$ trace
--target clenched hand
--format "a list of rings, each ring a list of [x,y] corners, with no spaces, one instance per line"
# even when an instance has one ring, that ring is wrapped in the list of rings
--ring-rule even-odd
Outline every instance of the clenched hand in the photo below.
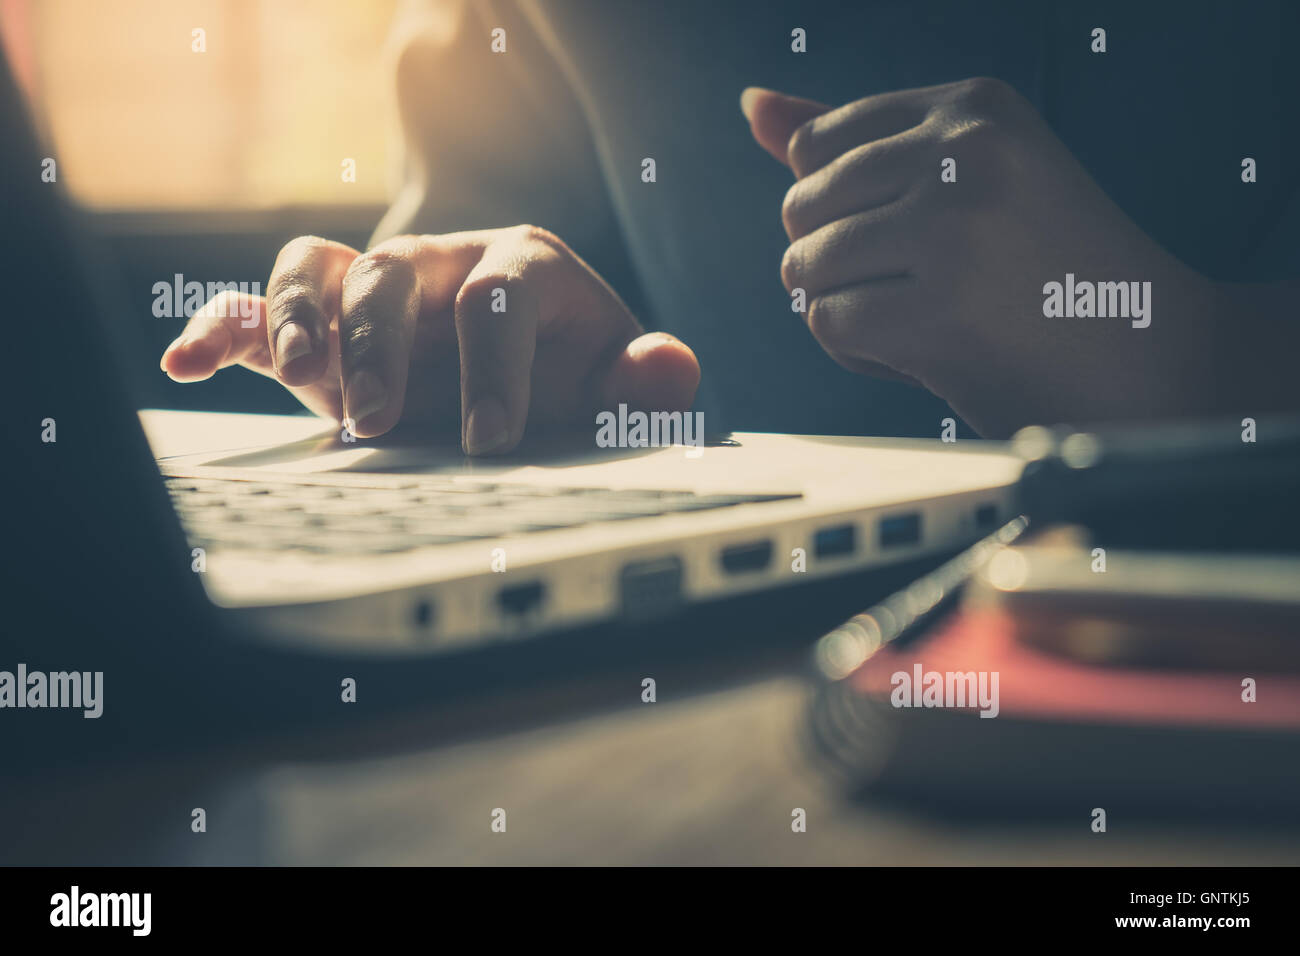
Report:
[[[983,435],[1002,436],[1027,423],[1163,417],[1213,409],[1216,343],[1212,343],[1215,285],[1178,261],[1145,235],[1098,187],[1027,101],[1000,80],[980,79],[871,96],[837,108],[753,87],[744,92],[741,103],[757,142],[792,170],[796,179],[780,209],[790,243],[780,269],[787,290],[805,289],[808,328],[831,357],[853,371],[914,379],[945,399]],[[1043,311],[1045,283],[1064,281],[1067,273],[1092,282],[1151,282],[1153,322],[1144,329],[1118,318],[1047,318]]]

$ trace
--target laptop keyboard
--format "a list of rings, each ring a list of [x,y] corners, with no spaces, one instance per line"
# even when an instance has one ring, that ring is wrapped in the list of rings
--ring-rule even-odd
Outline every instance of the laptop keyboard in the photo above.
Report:
[[[687,491],[560,487],[456,480],[424,476],[406,483],[332,484],[170,477],[164,481],[188,537],[196,546],[257,551],[299,551],[317,554],[383,554],[461,542],[551,531],[622,520],[701,511],[797,498],[799,494],[696,494]]]

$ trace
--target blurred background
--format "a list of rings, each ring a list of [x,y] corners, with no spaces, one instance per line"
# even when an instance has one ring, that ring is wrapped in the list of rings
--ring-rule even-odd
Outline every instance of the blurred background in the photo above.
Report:
[[[176,384],[150,366],[182,325],[182,319],[153,317],[154,284],[182,273],[185,281],[260,283],[264,292],[271,264],[282,243],[300,234],[322,234],[361,248],[384,211],[396,172],[389,163],[396,141],[393,73],[385,54],[397,0],[118,0],[0,0],[0,37],[57,165],[58,179],[118,268],[124,304],[148,348],[141,349],[138,400],[143,406],[255,411],[298,411],[297,401],[269,380],[240,370],[189,387]],[[355,181],[344,181],[343,160],[355,160]]]

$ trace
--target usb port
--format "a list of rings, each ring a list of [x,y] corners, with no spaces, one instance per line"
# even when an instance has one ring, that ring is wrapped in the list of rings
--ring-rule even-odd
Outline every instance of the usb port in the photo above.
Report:
[[[523,617],[537,610],[541,605],[545,596],[545,587],[539,580],[504,588],[497,594],[497,604],[504,614],[515,617]]]
[[[679,558],[673,556],[630,563],[623,567],[620,577],[621,604],[623,616],[629,620],[638,621],[664,616],[676,610],[683,602],[682,582],[683,578],[683,566]]]
[[[732,574],[761,571],[770,564],[774,547],[769,540],[725,547],[721,554],[721,562],[725,571]]]
[[[819,529],[815,534],[813,542],[814,557],[823,558],[847,555],[854,552],[856,545],[856,528],[851,523]]]
[[[882,548],[887,547],[918,543],[921,538],[921,513],[908,513],[884,518],[880,521],[879,530],[879,543]]]
[[[986,504],[976,508],[974,515],[975,525],[978,530],[991,530],[997,525],[998,509],[996,504]]]

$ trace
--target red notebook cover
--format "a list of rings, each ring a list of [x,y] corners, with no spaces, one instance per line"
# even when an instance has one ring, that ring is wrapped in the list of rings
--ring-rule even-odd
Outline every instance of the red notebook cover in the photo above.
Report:
[[[940,624],[933,633],[912,643],[886,645],[847,679],[858,692],[887,697],[904,681],[894,682],[894,674],[905,672],[913,684],[917,665],[924,672],[997,674],[998,718],[1098,723],[1300,730],[1300,676],[1245,672],[1191,672],[1088,665],[1017,642],[1011,617],[997,607],[961,611]],[[1244,679],[1254,680],[1254,702],[1243,701]]]

